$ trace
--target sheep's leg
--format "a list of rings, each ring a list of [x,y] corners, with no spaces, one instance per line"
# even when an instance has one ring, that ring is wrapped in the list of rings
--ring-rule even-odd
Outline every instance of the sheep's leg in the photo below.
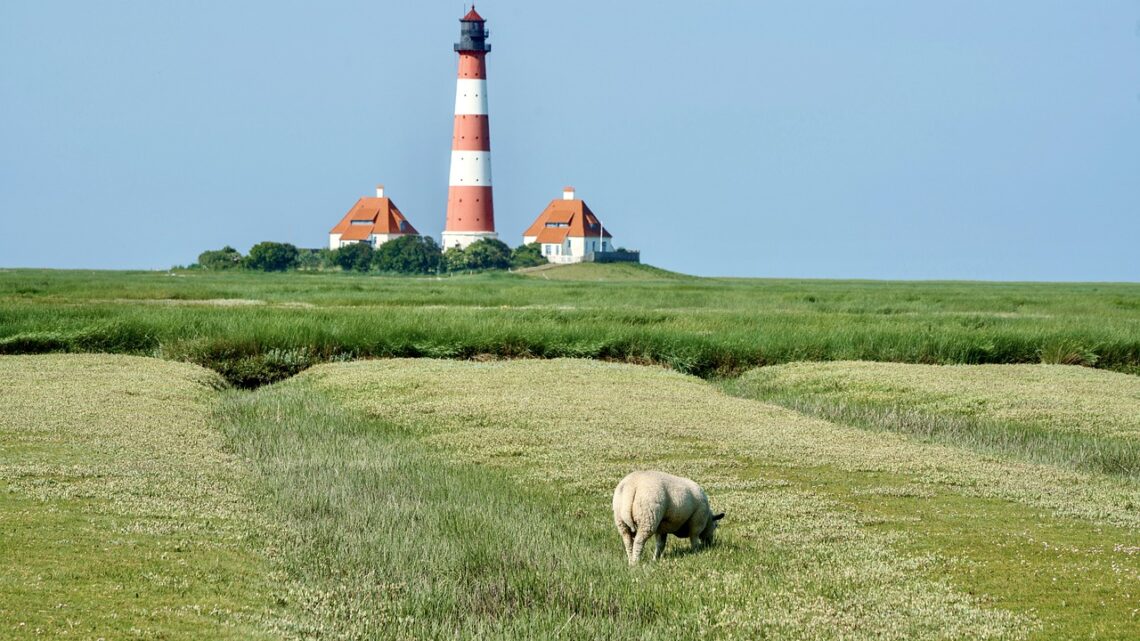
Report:
[[[624,522],[618,522],[617,527],[620,535],[621,535],[627,559],[632,562],[632,550],[634,537],[633,532]]]
[[[666,546],[668,534],[662,532],[656,535],[656,548],[654,558],[654,560],[659,560],[663,554]]]
[[[634,565],[639,562],[643,549],[645,543],[651,534],[647,528],[640,528],[635,535],[632,546],[632,553],[629,561],[630,565]]]
[[[691,545],[693,551],[697,551],[701,548],[702,544],[701,540],[698,534],[693,534],[689,537]]]

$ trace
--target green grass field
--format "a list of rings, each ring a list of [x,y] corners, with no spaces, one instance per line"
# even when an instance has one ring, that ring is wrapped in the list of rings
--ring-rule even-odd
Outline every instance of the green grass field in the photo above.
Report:
[[[221,379],[197,366],[133,357],[98,355],[0,357],[0,563],[0,638],[116,638],[245,639],[278,638],[268,632],[278,625],[272,595],[279,587],[271,575],[251,498],[254,475],[223,447],[223,435],[209,419]]]
[[[1,402],[4,547],[0,585],[0,628],[14,638],[57,636],[147,638],[730,638],[851,639],[1064,638],[1132,639],[1140,632],[1136,595],[1140,587],[1140,486],[1127,479],[996,453],[981,457],[972,448],[832,422],[761,401],[728,396],[715,384],[658,368],[580,360],[472,362],[429,360],[385,360],[323,365],[290,380],[251,392],[220,389],[212,373],[189,365],[119,356],[60,355],[0,357],[5,394]],[[635,467],[664,469],[699,479],[726,518],[717,547],[693,555],[676,539],[662,561],[628,569],[608,508],[615,481]],[[1028,390],[1027,398],[1048,398],[1074,368],[1033,366],[1034,374],[998,367],[989,379]],[[1104,409],[1106,420],[1136,429],[1128,403]],[[1034,411],[1064,424],[1067,408],[1054,399]]]
[[[24,353],[0,357],[0,638],[252,639],[657,639],[1134,639],[1140,637],[1140,377],[1140,286],[1091,284],[897,283],[699,279],[638,266],[584,265],[533,272],[427,279],[321,274],[177,274],[0,270],[0,351]],[[609,511],[612,487],[632,469],[661,469],[697,479],[726,517],[714,548],[693,554],[676,538],[661,561],[629,569]]]
[[[832,362],[828,363],[798,363],[755,369],[722,385],[734,395],[774,402],[798,411],[858,427],[897,431],[973,449],[981,454],[997,454],[1140,480],[1140,377],[1069,366],[986,365],[982,366],[939,366],[860,362]]]
[[[575,357],[657,364],[705,378],[737,374],[751,367],[798,361],[859,360],[922,363],[1075,363],[1133,373],[1140,371],[1140,284],[910,283],[693,278],[635,265],[580,265],[520,275],[500,273],[438,279],[364,276],[337,273],[67,272],[28,270],[0,270],[0,353],[103,352],[149,355],[192,362],[214,369],[238,386],[251,387],[285,378],[316,363],[357,358],[396,357],[470,358],[480,356],[542,358]]]

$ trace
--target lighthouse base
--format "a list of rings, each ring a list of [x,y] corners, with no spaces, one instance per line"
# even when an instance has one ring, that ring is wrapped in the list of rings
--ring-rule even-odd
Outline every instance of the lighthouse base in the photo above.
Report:
[[[441,246],[444,251],[455,248],[465,249],[473,243],[484,238],[498,239],[498,232],[490,231],[470,231],[464,232],[448,231],[444,231],[442,235],[442,242]]]

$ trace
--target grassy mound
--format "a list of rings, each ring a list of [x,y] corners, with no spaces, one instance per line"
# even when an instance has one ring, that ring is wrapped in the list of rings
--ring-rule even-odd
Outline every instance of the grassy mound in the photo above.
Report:
[[[974,452],[831,424],[771,405],[724,396],[707,383],[666,371],[584,361],[522,361],[483,363],[420,360],[362,362],[322,366],[250,398],[264,405],[234,433],[254,434],[247,451],[280,490],[279,509],[332,537],[326,542],[303,536],[295,556],[310,555],[333,568],[297,570],[355,585],[398,570],[399,560],[374,551],[343,564],[322,550],[363,550],[400,534],[403,522],[385,523],[384,507],[395,504],[411,523],[427,523],[419,543],[442,547],[451,563],[415,565],[423,576],[405,585],[435,586],[430,599],[419,588],[388,591],[383,599],[401,632],[434,636],[467,629],[508,636],[519,633],[529,611],[536,622],[528,634],[551,636],[579,625],[588,639],[613,614],[606,638],[720,636],[796,638],[1056,638],[1095,633],[1100,638],[1134,638],[1139,630],[1132,597],[1140,587],[1140,557],[1135,546],[1140,488],[1119,480],[1011,460],[980,459]],[[728,511],[720,546],[695,556],[673,541],[664,562],[639,568],[630,579],[608,509],[613,484],[632,468],[659,468],[702,481],[718,509]],[[492,490],[467,493],[453,489],[469,513],[496,514],[506,493],[517,528],[484,527],[477,516],[454,517],[453,530],[416,510],[436,504],[431,491],[412,487],[459,487],[451,475],[486,476]],[[312,394],[331,399],[337,411],[358,412],[349,437],[320,420],[306,420],[279,432],[290,407],[313,407]],[[592,616],[596,594],[614,595],[615,612]],[[401,464],[399,476],[390,476],[384,452],[395,440]],[[320,604],[329,613],[356,607],[351,595]],[[288,489],[308,485],[324,486],[334,502]],[[474,609],[466,599],[473,580],[489,596]],[[257,453],[266,436],[272,456]],[[549,599],[559,615],[545,618]],[[352,498],[371,495],[372,508]]]
[[[215,386],[222,382],[215,374],[192,365],[125,356],[68,355],[0,357],[0,578],[0,638],[89,638],[246,639],[277,638],[267,631],[275,619],[268,563],[255,551],[247,472],[233,456],[224,452],[221,434],[208,423]]]
[[[615,281],[695,280],[696,277],[666,270],[646,264],[634,263],[594,263],[590,262],[561,265],[552,264],[523,270],[519,273],[536,278],[554,280]]]
[[[862,362],[833,362],[829,363],[797,363],[756,369],[724,385],[732,394],[769,401],[835,421],[872,429],[900,431],[970,448],[981,453],[1002,455],[1140,480],[1140,377],[1079,367],[1056,365],[960,365],[940,366]]]

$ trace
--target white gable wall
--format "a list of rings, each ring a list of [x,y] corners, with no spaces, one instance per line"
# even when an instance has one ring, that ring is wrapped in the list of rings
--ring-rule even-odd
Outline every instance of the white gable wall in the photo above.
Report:
[[[597,251],[613,251],[614,247],[612,238],[584,237],[569,236],[560,244],[545,243],[541,245],[541,251],[548,261],[554,263],[574,263],[583,261],[586,256]],[[524,236],[524,245],[535,241],[537,237],[533,236]]]

